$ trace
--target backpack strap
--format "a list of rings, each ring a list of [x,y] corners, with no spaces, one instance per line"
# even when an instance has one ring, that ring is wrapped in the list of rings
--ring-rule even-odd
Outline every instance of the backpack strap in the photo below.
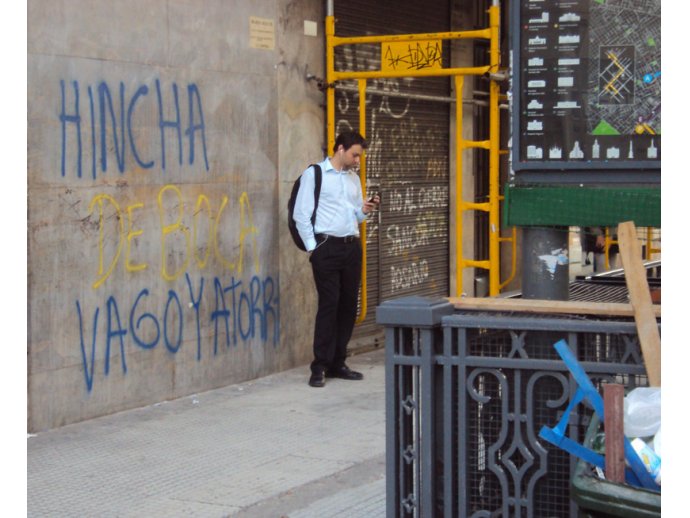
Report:
[[[316,213],[318,206],[321,188],[322,180],[322,170],[319,164],[310,164],[314,169],[315,175],[314,200],[314,209],[312,214],[311,219],[312,226],[314,226],[316,217]]]

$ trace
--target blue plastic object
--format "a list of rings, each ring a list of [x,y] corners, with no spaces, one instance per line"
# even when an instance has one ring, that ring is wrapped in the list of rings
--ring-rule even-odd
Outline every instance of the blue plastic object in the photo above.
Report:
[[[600,420],[604,420],[604,410],[603,399],[589,378],[564,340],[559,340],[554,347],[565,363],[578,385],[577,390],[560,421],[552,428],[543,426],[538,435],[545,440],[587,462],[604,469],[605,465],[604,457],[579,443],[566,436],[566,431],[571,411],[585,399],[590,402]],[[628,484],[660,492],[660,487],[646,469],[642,461],[634,450],[627,436],[624,441],[625,445],[625,456],[630,468],[626,468],[625,478]]]

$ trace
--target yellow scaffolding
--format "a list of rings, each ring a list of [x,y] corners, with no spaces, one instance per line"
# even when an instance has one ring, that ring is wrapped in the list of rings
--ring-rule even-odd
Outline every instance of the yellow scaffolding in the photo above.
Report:
[[[500,68],[499,38],[500,10],[497,4],[489,8],[489,28],[478,30],[416,34],[349,37],[339,37],[335,35],[335,20],[331,11],[325,20],[326,48],[327,122],[328,150],[332,149],[335,142],[335,82],[347,80],[357,80],[359,95],[359,132],[366,138],[366,80],[377,78],[455,76],[456,125],[456,208],[455,217],[456,239],[456,289],[458,296],[462,291],[462,269],[473,267],[489,270],[489,295],[495,296],[515,276],[515,229],[511,237],[501,239],[499,205],[502,198],[499,194],[499,137],[499,109],[500,87],[494,75]],[[431,68],[396,71],[390,70],[335,71],[335,47],[345,45],[413,42],[457,39],[484,39],[490,41],[490,65],[478,67]],[[489,135],[486,141],[470,141],[462,139],[462,98],[463,82],[466,75],[484,75],[489,77]],[[489,196],[487,203],[472,203],[463,201],[462,182],[462,150],[471,148],[486,149],[489,153]],[[469,210],[481,210],[489,213],[489,261],[477,261],[464,258],[462,252],[462,214]],[[513,269],[510,278],[501,285],[500,280],[500,242],[513,242]],[[363,321],[367,314],[366,221],[360,228],[363,243],[362,290],[359,323]],[[361,158],[360,177],[363,193],[366,188],[366,154]]]
[[[658,229],[658,235],[654,236],[654,227],[641,227],[637,229],[638,239],[645,242],[644,250],[645,254],[644,260],[648,261],[652,261],[652,255],[661,253],[661,249],[656,247],[654,244],[655,241],[660,241],[660,229]],[[604,264],[605,270],[611,269],[610,258],[610,250],[612,246],[618,244],[618,241],[613,238],[608,227],[605,228],[604,251]],[[643,237],[639,237],[642,232]]]

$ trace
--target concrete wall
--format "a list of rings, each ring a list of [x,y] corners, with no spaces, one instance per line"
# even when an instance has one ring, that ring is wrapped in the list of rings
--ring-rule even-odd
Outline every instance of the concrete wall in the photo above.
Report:
[[[37,431],[243,381],[310,361],[314,296],[308,261],[293,246],[286,231],[285,208],[291,183],[305,165],[322,157],[324,96],[303,79],[307,71],[323,77],[323,2],[312,1],[132,0],[29,0],[28,9],[28,429]],[[304,20],[317,21],[318,37],[304,35]]]

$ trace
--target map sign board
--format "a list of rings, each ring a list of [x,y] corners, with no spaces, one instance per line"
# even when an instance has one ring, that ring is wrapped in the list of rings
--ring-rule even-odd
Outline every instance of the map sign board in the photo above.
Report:
[[[513,5],[512,15],[513,39],[513,139],[512,162],[514,170],[611,170],[660,169],[661,151],[661,0],[520,0]]]

